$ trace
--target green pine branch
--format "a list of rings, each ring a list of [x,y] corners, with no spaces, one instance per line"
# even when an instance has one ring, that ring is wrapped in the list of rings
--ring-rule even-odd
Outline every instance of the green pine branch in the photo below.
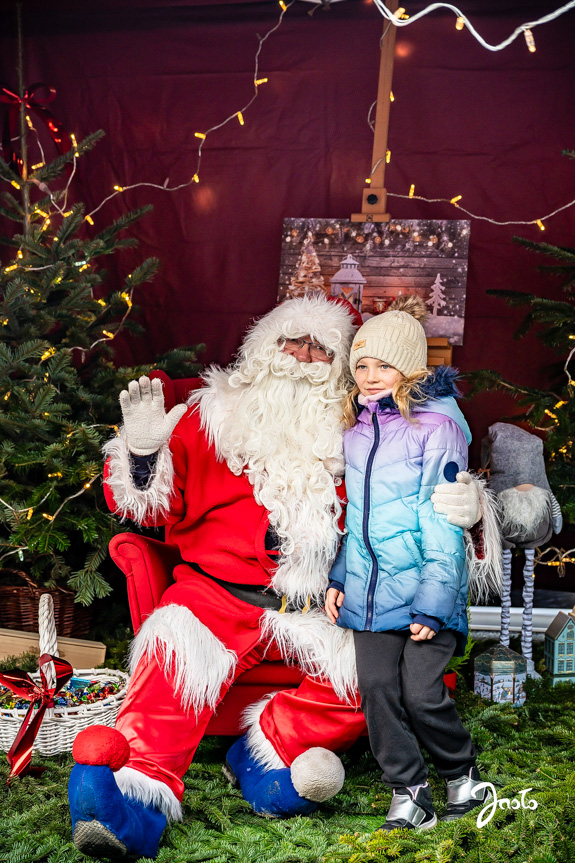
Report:
[[[72,148],[67,152],[56,157],[48,163],[37,169],[30,174],[30,181],[46,183],[61,177],[63,170],[74,161],[75,156],[82,157],[92,150],[96,145],[106,134],[102,129],[88,135],[88,136],[78,143],[76,148]],[[2,160],[0,160],[0,176],[2,176]],[[6,168],[8,168],[7,163],[3,163]],[[16,178],[21,182],[19,177]]]

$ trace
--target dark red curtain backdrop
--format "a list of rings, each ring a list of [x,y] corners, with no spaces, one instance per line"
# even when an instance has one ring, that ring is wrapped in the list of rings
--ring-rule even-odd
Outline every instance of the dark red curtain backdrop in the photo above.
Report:
[[[345,217],[360,209],[361,192],[370,168],[372,135],[365,119],[376,94],[382,17],[369,0],[345,0],[324,11],[304,1],[291,5],[279,30],[262,46],[259,75],[270,78],[241,125],[235,121],[209,137],[204,148],[200,183],[173,194],[143,187],[107,204],[97,217],[105,225],[125,209],[152,202],[155,212],[139,224],[140,252],[126,252],[109,266],[111,283],[141,256],[155,254],[164,262],[159,277],[138,297],[148,337],[119,345],[120,361],[146,361],[171,347],[205,341],[204,361],[226,363],[232,357],[250,320],[275,304],[282,218],[298,216]],[[54,111],[78,137],[103,127],[107,138],[80,165],[73,196],[95,207],[117,184],[185,182],[196,172],[198,132],[218,123],[249,100],[258,32],[262,36],[278,18],[277,0],[220,3],[195,0],[106,0],[44,3],[30,0],[24,3],[26,82],[44,81],[58,88]],[[398,33],[389,144],[393,156],[386,179],[388,191],[406,194],[411,183],[426,197],[461,196],[470,210],[501,221],[537,218],[575,198],[575,163],[561,156],[561,148],[575,148],[573,111],[575,11],[535,30],[537,53],[528,53],[523,37],[497,54],[483,49],[466,31],[456,32],[454,15],[440,10]],[[455,363],[464,371],[482,367],[495,368],[519,383],[545,385],[551,356],[533,336],[516,343],[511,336],[521,315],[486,294],[488,288],[524,289],[558,297],[558,283],[536,271],[541,260],[511,242],[513,235],[573,246],[575,207],[548,221],[545,235],[536,227],[498,227],[477,219],[472,222],[464,347],[455,349]],[[462,8],[489,41],[501,41],[520,23],[550,12],[560,0],[461,0]],[[1,2],[1,78],[16,87],[15,3]],[[481,396],[466,407],[476,440],[514,404],[500,397]],[[390,210],[397,218],[457,218],[463,215],[451,206],[390,198]],[[407,3],[412,14],[428,4]]]

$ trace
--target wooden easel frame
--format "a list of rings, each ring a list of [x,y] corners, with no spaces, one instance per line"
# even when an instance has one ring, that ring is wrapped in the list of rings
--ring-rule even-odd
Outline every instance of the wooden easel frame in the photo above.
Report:
[[[362,212],[351,214],[351,222],[388,222],[391,216],[387,211],[387,194],[384,183],[390,112],[390,99],[393,71],[396,31],[397,27],[386,19],[381,45],[381,53],[373,150],[370,182],[363,191]],[[399,6],[398,0],[387,0],[387,8],[394,14]]]
[[[387,192],[385,188],[385,170],[388,147],[388,136],[391,102],[391,93],[396,35],[397,27],[386,19],[381,44],[381,52],[371,174],[371,182],[363,189],[362,212],[351,214],[351,222],[389,222],[391,217],[387,210]],[[447,338],[428,338],[428,365],[433,368],[443,364],[450,365],[452,360],[452,348]],[[398,0],[387,0],[386,6],[394,14],[400,6]]]

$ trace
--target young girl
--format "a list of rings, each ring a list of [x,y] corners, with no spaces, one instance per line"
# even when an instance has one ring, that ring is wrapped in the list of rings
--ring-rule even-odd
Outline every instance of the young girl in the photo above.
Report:
[[[397,300],[388,311],[368,320],[356,334],[350,353],[350,367],[357,383],[346,402],[344,446],[348,503],[346,520],[347,536],[332,570],[325,608],[332,622],[353,629],[361,703],[367,723],[372,751],[383,771],[383,781],[394,793],[383,829],[433,827],[437,822],[427,781],[427,770],[418,745],[419,740],[432,758],[440,776],[447,780],[448,804],[444,820],[454,820],[484,802],[485,790],[475,790],[481,779],[475,765],[476,752],[443,682],[444,669],[455,650],[462,655],[467,637],[467,580],[462,530],[435,513],[430,498],[436,483],[455,480],[458,472],[467,469],[468,427],[452,396],[457,394],[454,369],[441,367],[430,374],[427,369],[427,342],[421,322],[427,310],[418,296]]]

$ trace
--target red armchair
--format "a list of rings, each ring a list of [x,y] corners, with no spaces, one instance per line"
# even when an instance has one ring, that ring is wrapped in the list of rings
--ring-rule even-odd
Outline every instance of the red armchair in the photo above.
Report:
[[[172,582],[172,573],[176,565],[182,562],[177,548],[164,542],[137,534],[123,533],[115,536],[110,543],[110,556],[126,576],[129,605],[134,632],[137,632],[142,622],[155,608],[164,592]],[[302,672],[297,668],[288,666],[280,662],[263,662],[260,666],[243,673],[229,690],[207,728],[207,734],[224,735],[235,735],[240,733],[240,717],[244,708],[269,693],[277,690],[297,687],[303,678]],[[164,372],[151,372],[150,378],[159,377],[163,382],[166,411],[170,410],[175,404],[186,400],[189,392],[201,385],[200,379],[171,380]]]

